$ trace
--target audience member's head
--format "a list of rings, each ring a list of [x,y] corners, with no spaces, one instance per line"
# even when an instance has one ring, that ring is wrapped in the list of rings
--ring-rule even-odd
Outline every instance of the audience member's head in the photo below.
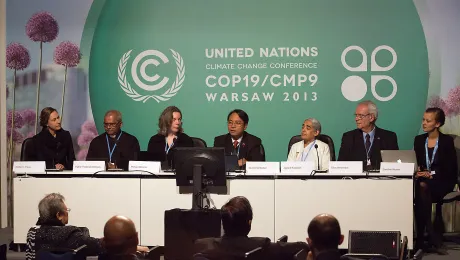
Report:
[[[247,198],[240,196],[238,196],[231,199],[221,208],[222,212],[222,223],[225,236],[247,236],[251,229],[251,224],[253,216],[252,208]]]
[[[106,250],[108,254],[115,255],[120,255],[135,254],[137,249],[138,242],[138,234],[135,226],[132,220],[126,217],[122,216],[114,216],[107,221],[104,227],[104,232],[103,245]]]
[[[321,214],[312,219],[308,227],[308,236],[307,241],[310,247],[313,251],[313,253],[316,253],[327,250],[336,250],[340,244],[342,244],[344,237],[341,233],[340,226],[338,220],[334,216],[327,214]]]
[[[58,193],[52,193],[47,195],[40,201],[38,205],[39,215],[39,225],[46,223],[49,223],[55,221],[59,221],[64,225],[68,223],[68,213],[70,210],[66,205],[64,196]]]

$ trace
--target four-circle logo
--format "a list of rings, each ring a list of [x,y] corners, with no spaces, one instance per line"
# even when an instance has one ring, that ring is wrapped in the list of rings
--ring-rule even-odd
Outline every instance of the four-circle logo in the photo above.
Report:
[[[132,51],[131,49],[123,55],[120,60],[118,66],[118,79],[121,89],[131,98],[135,101],[141,101],[144,103],[151,98],[158,102],[162,101],[166,101],[176,95],[183,85],[185,77],[185,66],[182,58],[179,53],[171,49],[170,50],[171,52],[176,64],[177,70],[177,74],[175,80],[170,87],[163,94],[159,95],[154,94],[150,95],[142,95],[132,88],[126,77],[126,67]],[[163,53],[157,50],[145,50],[137,55],[134,59],[131,65],[131,75],[134,82],[139,88],[149,92],[158,90],[164,87],[169,81],[169,77],[164,77],[160,80],[161,77],[157,74],[150,76],[146,74],[146,67],[149,65],[153,65],[157,67],[161,64],[156,58],[144,59],[145,57],[150,56],[158,57],[164,65],[169,62],[168,57]],[[140,72],[141,80],[138,74],[138,69]],[[141,64],[139,69],[139,63],[144,60]],[[149,84],[143,83],[145,82],[143,81],[151,83]],[[158,83],[153,83],[158,81]]]
[[[392,47],[385,45],[381,45],[373,50],[371,56],[371,72],[384,72],[393,69],[397,61],[397,55],[395,51]],[[371,90],[374,97],[380,101],[389,101],[394,98],[397,92],[397,83],[393,78],[387,75],[371,75]],[[365,72],[368,70],[367,59],[367,55],[363,48],[359,46],[349,46],[342,52],[341,59],[342,64],[348,71],[355,72]],[[360,76],[353,75],[346,78],[341,85],[341,90],[344,97],[350,101],[358,101],[364,98],[368,90],[366,81]],[[377,93],[376,88],[377,83],[382,80],[388,80],[392,85],[392,93],[384,98]],[[360,52],[362,57],[362,61],[360,65],[353,67],[349,66],[346,61],[346,54],[353,50]],[[376,59],[377,53],[383,50],[389,51],[392,56],[392,61],[387,67],[383,67],[377,64]]]

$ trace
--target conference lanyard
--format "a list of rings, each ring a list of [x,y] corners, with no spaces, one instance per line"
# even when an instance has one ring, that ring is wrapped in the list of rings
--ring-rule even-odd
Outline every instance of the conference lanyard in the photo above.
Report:
[[[306,155],[304,157],[305,152],[305,148],[304,151],[302,153],[301,157],[301,161],[305,161],[307,159],[310,152],[312,148],[312,146],[313,148],[316,142],[316,139],[311,145]]]
[[[175,137],[173,140],[173,141],[169,147],[168,144],[167,138],[165,138],[165,143],[166,141],[165,147],[165,151],[167,155],[169,152],[169,151],[174,144]]]
[[[112,161],[112,156],[115,149],[117,145],[117,142],[116,142],[112,149],[110,149],[110,145],[108,137],[108,134],[106,134],[106,139],[109,155],[110,164]],[[121,135],[122,135],[122,131],[121,131],[116,140],[117,141],[120,139]]]
[[[425,143],[425,148],[426,162],[427,170],[429,171],[431,170],[431,166],[433,163],[435,156],[436,153],[438,148],[438,144],[439,138],[437,139],[436,144],[433,150],[432,157],[431,155],[431,160],[429,160],[428,151],[428,138],[427,136]]]

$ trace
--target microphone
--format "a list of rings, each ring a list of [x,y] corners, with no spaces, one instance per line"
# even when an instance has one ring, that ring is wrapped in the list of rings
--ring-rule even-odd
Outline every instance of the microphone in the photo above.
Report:
[[[328,171],[326,170],[321,170],[320,165],[319,155],[318,150],[318,146],[316,143],[315,146],[314,145],[316,152],[317,156],[317,160],[318,164],[317,169],[315,172],[315,173],[319,172],[320,173],[325,173]]]

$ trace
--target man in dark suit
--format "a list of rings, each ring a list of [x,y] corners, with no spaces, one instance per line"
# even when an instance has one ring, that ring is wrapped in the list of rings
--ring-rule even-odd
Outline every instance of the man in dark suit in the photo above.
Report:
[[[355,114],[355,118],[357,129],[344,133],[342,137],[342,141],[338,157],[338,161],[363,161],[364,169],[379,169],[382,160],[380,152],[382,150],[398,150],[397,135],[393,132],[379,128],[375,124],[378,117],[378,111],[376,105],[371,101],[365,101],[358,104]]]
[[[343,256],[341,257],[338,246],[343,243],[344,237],[341,233],[341,229],[338,220],[334,216],[327,214],[321,214],[312,219],[308,227],[308,236],[307,241],[309,246],[311,250],[308,254],[307,260],[353,260],[354,258]]]
[[[115,110],[109,110],[104,117],[104,126],[105,132],[102,134],[96,137],[91,141],[86,159],[89,160],[105,160],[107,163],[107,168],[112,169],[119,168],[124,170],[128,170],[129,160],[136,160],[140,152],[140,146],[136,137],[121,130],[122,124],[122,116],[120,112]]]
[[[228,134],[215,137],[214,142],[214,147],[224,147],[226,155],[236,155],[238,158],[239,167],[245,165],[247,161],[265,161],[265,157],[260,151],[262,143],[260,138],[245,132],[247,128],[249,120],[247,113],[240,109],[235,109],[229,113],[227,118]]]
[[[233,198],[222,207],[222,224],[224,232],[224,236],[220,238],[210,238],[200,239],[195,242],[195,252],[204,254],[208,259],[238,259],[245,253],[260,247],[262,248],[262,255],[261,259],[279,259],[277,260],[287,259],[291,260],[296,253],[304,249],[308,251],[309,249],[307,244],[303,242],[289,243],[282,242],[272,243],[269,238],[263,237],[248,237],[251,227],[252,219],[253,215],[252,208],[248,200],[242,196]]]

